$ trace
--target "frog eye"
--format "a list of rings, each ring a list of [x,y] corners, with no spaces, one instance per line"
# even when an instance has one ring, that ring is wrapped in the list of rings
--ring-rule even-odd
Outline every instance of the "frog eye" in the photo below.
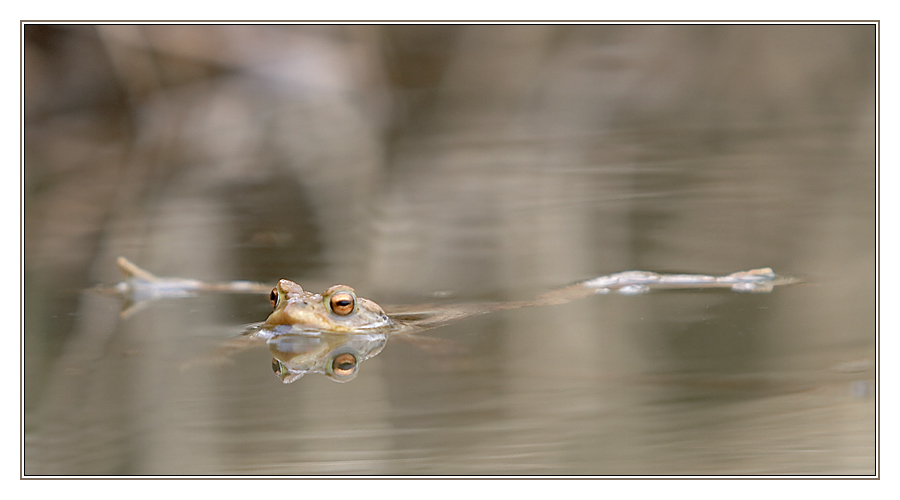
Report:
[[[339,380],[355,375],[358,367],[358,361],[356,356],[351,353],[343,353],[334,357],[331,366],[334,377]]]
[[[276,307],[278,299],[279,294],[277,288],[273,288],[270,292],[269,298],[271,305],[272,303],[273,308]]]
[[[347,291],[338,291],[331,295],[328,300],[328,308],[335,314],[341,316],[345,316],[354,312],[356,304],[356,299],[354,293]]]

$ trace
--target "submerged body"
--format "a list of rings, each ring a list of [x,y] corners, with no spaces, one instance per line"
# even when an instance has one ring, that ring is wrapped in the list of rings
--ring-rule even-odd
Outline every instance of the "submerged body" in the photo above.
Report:
[[[472,315],[505,309],[560,304],[589,295],[615,293],[630,294],[646,293],[652,289],[707,288],[729,288],[734,291],[758,293],[770,292],[776,285],[792,283],[797,281],[777,276],[768,267],[721,276],[686,274],[661,274],[643,271],[628,271],[584,281],[540,295],[533,300],[474,304],[449,305],[430,308],[419,307],[410,311],[395,313],[393,320],[376,302],[357,296],[354,289],[346,285],[334,285],[320,294],[308,292],[295,282],[282,278],[269,294],[274,310],[260,328],[274,333],[300,330],[339,333],[368,333],[379,331],[398,333],[406,330],[431,328]]]
[[[389,336],[409,335],[448,324],[471,316],[500,310],[561,304],[591,295],[617,293],[629,295],[645,293],[655,289],[696,289],[723,288],[739,292],[768,293],[776,286],[798,283],[796,279],[778,276],[769,267],[720,276],[689,274],[664,274],[642,271],[628,271],[594,278],[539,295],[532,300],[397,308],[389,314],[374,301],[358,296],[353,288],[345,285],[335,285],[320,293],[309,292],[293,281],[282,279],[268,293],[274,310],[265,321],[247,329],[241,337],[222,346],[220,355],[263,342],[267,344],[273,356],[273,369],[284,383],[290,383],[309,373],[321,373],[338,382],[350,381],[356,376],[359,363],[380,353]],[[257,293],[268,288],[260,283],[238,282],[208,284],[196,280],[157,277],[120,256],[118,264],[127,279],[110,289],[127,297],[124,317],[137,309],[143,301],[167,297],[182,297],[204,292]]]

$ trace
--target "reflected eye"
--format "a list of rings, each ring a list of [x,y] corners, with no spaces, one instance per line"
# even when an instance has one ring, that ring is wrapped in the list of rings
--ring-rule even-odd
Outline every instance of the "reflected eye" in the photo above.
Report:
[[[332,370],[335,376],[344,377],[354,374],[356,370],[358,361],[354,355],[350,353],[344,353],[335,357],[332,362]]]
[[[345,291],[341,291],[332,295],[329,300],[329,306],[332,312],[341,316],[345,316],[353,312],[355,307],[355,298],[353,294]]]
[[[273,288],[270,292],[269,300],[273,307],[273,308],[276,307],[278,298],[278,293],[277,288]]]
[[[278,359],[274,358],[272,360],[272,367],[273,371],[276,375],[281,376],[283,373],[283,365]]]

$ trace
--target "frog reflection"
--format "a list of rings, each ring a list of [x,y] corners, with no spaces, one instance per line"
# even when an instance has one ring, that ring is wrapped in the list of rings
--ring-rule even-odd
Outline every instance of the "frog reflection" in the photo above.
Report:
[[[419,305],[384,309],[373,301],[358,296],[353,288],[345,285],[333,285],[320,294],[306,291],[297,283],[282,278],[268,294],[274,310],[264,322],[250,327],[241,336],[223,344],[215,354],[223,355],[265,342],[273,356],[273,370],[284,383],[292,383],[308,373],[321,373],[338,382],[346,382],[356,377],[359,364],[381,352],[388,338],[406,338],[424,341],[428,338],[412,335],[472,316],[508,309],[561,304],[592,295],[614,293],[629,295],[645,293],[655,289],[699,289],[722,288],[738,292],[767,293],[776,286],[798,283],[796,278],[777,276],[769,267],[719,276],[692,274],[664,274],[642,271],[627,271],[586,280],[539,295],[530,300],[443,305]],[[119,257],[119,266],[126,276],[125,281],[106,290],[125,296],[127,307],[122,316],[137,309],[142,300],[188,296],[200,293],[254,293],[263,288],[262,284],[242,282],[208,284],[194,280],[158,277]]]
[[[317,333],[289,333],[273,336],[265,342],[273,355],[272,368],[276,375],[285,383],[292,383],[308,373],[324,374],[333,381],[343,383],[354,379],[358,373],[359,365],[364,361],[380,353],[386,343],[386,335],[382,333],[362,334],[351,334],[321,332]]]

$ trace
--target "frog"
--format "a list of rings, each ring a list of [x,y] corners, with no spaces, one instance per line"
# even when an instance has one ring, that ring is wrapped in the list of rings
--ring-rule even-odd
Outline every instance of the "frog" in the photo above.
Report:
[[[376,302],[357,296],[355,289],[346,285],[333,285],[321,293],[308,292],[291,280],[281,279],[269,293],[269,299],[274,310],[268,317],[252,334],[265,340],[273,356],[272,365],[273,372],[285,383],[292,383],[308,373],[322,373],[332,380],[343,383],[355,379],[360,363],[380,353],[387,341],[387,333],[398,326]]]
[[[125,276],[125,281],[100,290],[124,295],[126,308],[122,312],[123,318],[132,315],[149,301],[167,298],[180,298],[206,293],[260,293],[266,289],[273,310],[263,322],[250,325],[237,337],[223,343],[209,359],[224,359],[236,352],[264,342],[272,355],[272,371],[287,385],[311,373],[323,374],[335,382],[344,383],[356,378],[360,364],[382,352],[389,338],[408,339],[420,333],[477,315],[503,310],[563,304],[592,295],[612,294],[635,295],[661,289],[699,289],[722,288],[741,293],[769,293],[777,286],[801,283],[799,278],[778,275],[770,268],[758,268],[719,276],[699,274],[664,274],[646,271],[624,271],[585,280],[540,294],[529,300],[382,307],[375,301],[359,296],[354,288],[340,284],[331,286],[320,293],[309,292],[293,280],[281,279],[271,288],[265,284],[245,281],[207,283],[194,279],[158,277],[121,256],[116,262]]]
[[[391,328],[394,323],[381,306],[369,299],[358,297],[354,289],[346,285],[334,285],[319,294],[306,291],[298,284],[287,279],[281,279],[269,293],[269,300],[274,309],[263,324],[261,330],[270,332],[275,335],[296,330],[321,331],[336,333],[364,333],[368,331]]]

